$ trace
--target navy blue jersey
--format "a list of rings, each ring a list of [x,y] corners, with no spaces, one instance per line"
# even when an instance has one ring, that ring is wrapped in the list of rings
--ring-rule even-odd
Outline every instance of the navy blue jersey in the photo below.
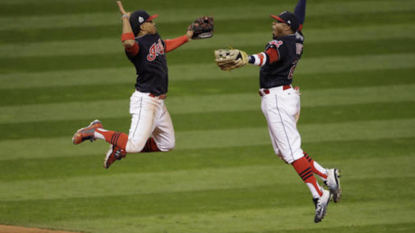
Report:
[[[141,37],[135,39],[139,46],[139,50],[138,55],[132,56],[126,52],[128,58],[134,65],[136,69],[137,77],[135,86],[138,91],[143,92],[149,92],[156,96],[167,93],[168,89],[168,71],[166,58],[165,53],[165,43],[158,34],[148,34]]]
[[[300,31],[296,33],[291,35],[280,37],[276,39],[271,41],[266,45],[265,50],[266,51],[269,49],[276,49],[279,55],[279,60],[273,63],[267,64],[261,67],[260,72],[260,88],[271,88],[279,86],[292,84],[292,79],[294,70],[298,62],[301,57],[303,51],[303,47],[304,37]]]

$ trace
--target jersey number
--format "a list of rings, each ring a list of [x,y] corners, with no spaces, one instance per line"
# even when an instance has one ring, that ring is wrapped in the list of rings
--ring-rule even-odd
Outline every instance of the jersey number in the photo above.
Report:
[[[297,65],[298,61],[298,59],[296,59],[292,64],[292,66],[289,73],[288,78],[288,79],[292,79],[294,72],[295,69]],[[296,53],[298,57],[302,54],[303,48],[303,44],[300,43],[296,43]]]
[[[288,78],[288,79],[292,79],[293,78],[293,74],[295,69],[297,65],[298,59],[296,59],[292,64],[292,66],[289,73]]]

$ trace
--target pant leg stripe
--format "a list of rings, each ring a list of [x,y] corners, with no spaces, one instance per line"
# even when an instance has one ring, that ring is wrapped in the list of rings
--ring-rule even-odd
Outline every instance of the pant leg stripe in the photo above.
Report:
[[[141,119],[142,104],[143,98],[142,96],[140,99],[140,108],[139,117],[135,128],[133,133],[132,138],[136,137],[135,136],[135,134],[137,130],[139,123]]]
[[[294,157],[293,153],[289,139],[282,117],[280,111],[278,107],[278,101],[277,94],[275,94],[276,106],[276,108],[278,112],[281,122],[281,123],[283,127],[286,138],[287,141],[290,148],[292,160],[294,161],[295,160]]]

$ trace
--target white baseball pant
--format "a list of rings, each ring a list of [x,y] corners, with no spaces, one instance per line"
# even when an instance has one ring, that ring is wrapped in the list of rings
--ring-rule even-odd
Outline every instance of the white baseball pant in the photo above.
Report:
[[[262,93],[261,109],[267,120],[269,133],[275,153],[284,161],[289,164],[293,163],[294,161],[303,157],[303,151],[301,148],[301,138],[297,128],[297,122],[300,110],[300,96],[298,91],[291,87],[285,90],[282,85],[278,87],[270,88],[268,94],[264,93],[264,89],[260,89],[260,93]]]
[[[175,139],[174,130],[171,118],[166,108],[164,99],[161,99],[157,97],[152,97],[147,93],[135,91],[130,98],[130,113],[132,117],[126,148],[126,153],[139,153],[144,147],[149,137],[152,136],[158,148],[162,151],[168,151],[173,149],[175,145]]]

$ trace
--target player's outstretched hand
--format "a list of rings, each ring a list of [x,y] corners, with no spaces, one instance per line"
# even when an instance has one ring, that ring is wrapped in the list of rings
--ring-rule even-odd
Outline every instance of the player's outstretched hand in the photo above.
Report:
[[[186,35],[190,41],[193,37],[194,33],[193,31],[188,29],[186,32]]]
[[[119,8],[120,14],[123,15],[127,15],[128,17],[129,19],[131,15],[130,12],[126,12],[124,9],[122,4],[121,1],[118,1],[116,2]]]

